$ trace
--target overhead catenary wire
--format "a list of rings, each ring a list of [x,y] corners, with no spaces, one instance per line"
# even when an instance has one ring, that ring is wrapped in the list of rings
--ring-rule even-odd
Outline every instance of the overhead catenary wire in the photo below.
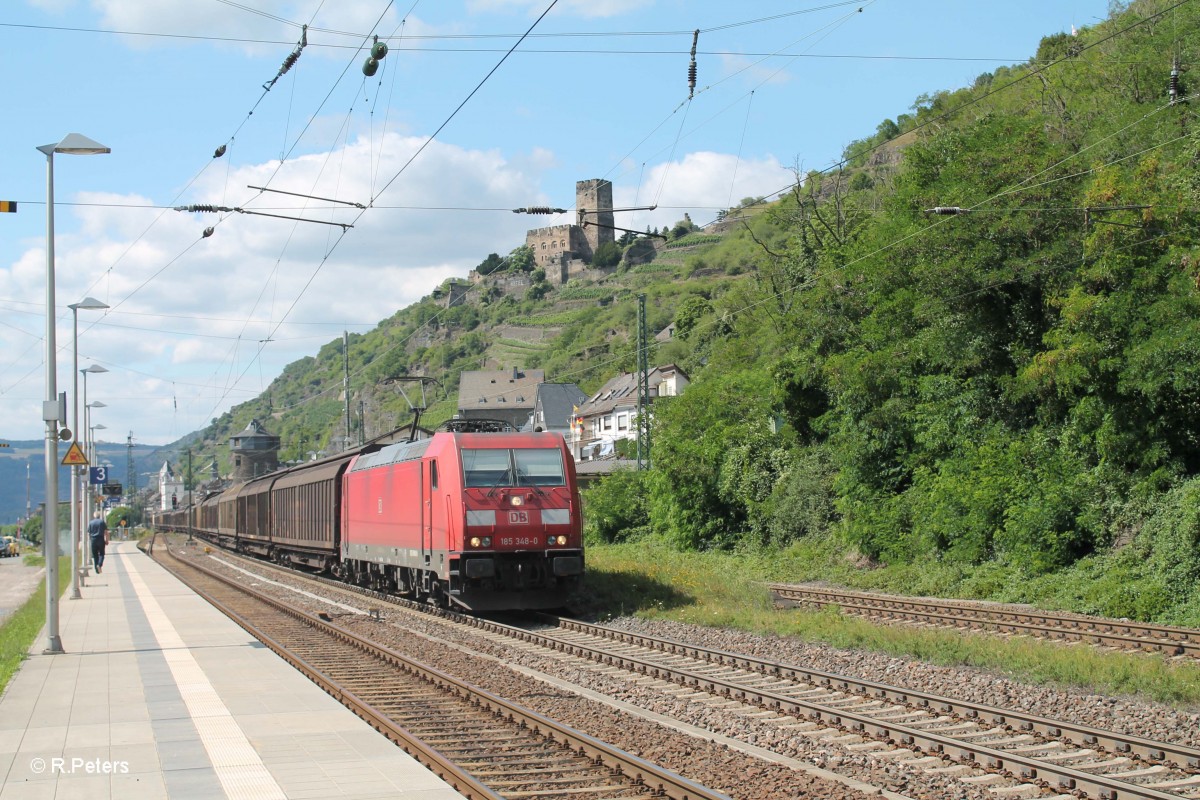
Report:
[[[698,50],[698,55],[725,57],[745,57],[754,58],[786,55],[790,58],[821,60],[916,61],[1011,64],[1023,61],[1025,57],[1013,56],[960,56],[836,53],[783,54],[775,52],[720,50]],[[250,45],[287,45],[288,41],[179,34],[172,34],[9,23],[0,22],[0,28],[13,28],[78,33],[105,34],[117,36],[137,36]],[[677,50],[618,49],[592,49],[586,48],[554,49],[529,47],[521,50],[522,55],[610,55],[618,58],[636,55],[675,57],[679,54]],[[506,48],[435,48],[410,45],[389,45],[394,50],[405,52],[442,53],[504,53]],[[594,35],[628,36],[647,35],[677,36],[682,33],[690,35],[691,31],[642,33],[632,32],[612,34],[549,34],[549,36]],[[357,46],[311,42],[308,47],[314,49],[324,48],[328,49],[357,50]],[[461,37],[447,36],[410,36],[406,39],[413,40],[442,38],[451,39]],[[1140,61],[1121,61],[1104,63],[1132,64],[1145,64]],[[511,39],[510,35],[479,35],[488,38],[499,36]],[[702,33],[711,29],[701,29]]]
[[[794,60],[797,55],[784,53],[788,49],[806,40],[820,36],[816,40],[810,43],[810,47],[821,41],[839,27],[858,15],[876,0],[867,0],[854,10],[813,31],[807,33],[757,62],[745,65],[741,69],[735,70],[710,86],[703,87],[702,92],[706,92],[716,86],[726,82],[743,73],[770,57],[779,56]],[[684,100],[676,107],[635,146],[613,165],[604,175],[607,179],[638,150],[682,108],[689,107],[688,101]],[[737,100],[684,134],[682,122],[675,140],[669,148],[663,148],[652,155],[659,155],[669,149],[668,168],[676,146],[712,120],[737,105]],[[756,84],[755,89],[760,88],[782,71],[783,67]],[[665,182],[665,178],[656,199],[661,199],[661,192]]]
[[[871,253],[873,254],[864,255],[864,258],[868,258],[871,257],[877,253]],[[742,309],[742,311],[745,311],[750,307]],[[900,242],[895,242],[895,245],[899,245]],[[909,237],[905,237],[906,240]],[[855,259],[857,260],[855,261],[859,260],[861,259]],[[912,235],[916,235],[918,234],[914,234]],[[735,312],[733,313],[737,313],[739,312]],[[795,184],[791,185],[794,186],[794,185]]]
[[[381,205],[377,205],[373,207],[379,208],[380,207],[385,207]],[[731,190],[732,192],[732,189]]]
[[[372,198],[372,205],[376,198],[384,193],[404,172],[479,91],[524,40],[522,36],[480,81],[449,115],[445,120]],[[342,233],[331,245],[323,256],[305,284],[282,317],[280,324],[289,316],[332,254],[347,234],[344,228]],[[549,4],[527,29],[527,36],[557,4],[558,0],[552,0]],[[254,358],[261,354],[264,343],[260,343]],[[355,221],[366,213],[367,209],[358,211]],[[268,341],[279,326],[276,326],[267,337]],[[242,370],[241,376],[245,374],[246,370]]]
[[[1120,29],[1044,65],[1036,65],[1012,80],[1000,86],[993,88],[954,107],[923,121],[898,135],[906,135],[925,129],[985,100],[1053,67],[1076,61],[1081,54],[1092,50],[1117,37],[1131,32],[1150,23],[1193,0],[1179,0],[1173,4],[1157,12],[1141,18],[1124,28]],[[824,175],[848,164],[848,158],[843,158],[816,172]],[[865,156],[891,144],[896,137],[892,137],[869,148],[859,154]],[[790,184],[763,196],[764,202],[789,191],[794,187],[795,183]]]
[[[92,282],[85,291],[85,294],[93,289],[104,276],[111,276],[112,272],[121,262],[162,218],[164,211],[155,217],[135,239],[131,241],[118,257],[105,271],[101,277]],[[120,306],[157,276],[162,273],[165,268],[176,261],[184,254],[193,247],[196,242],[192,241],[183,251],[155,273],[126,296],[112,305],[110,311]],[[176,195],[175,200],[177,200],[192,187],[211,163],[211,159],[198,171]],[[227,149],[226,144],[222,144],[214,154],[214,159],[224,155]],[[208,228],[201,238],[205,238],[211,235],[213,228]],[[17,383],[24,381],[28,376],[18,379]],[[84,332],[90,329],[90,325]]]

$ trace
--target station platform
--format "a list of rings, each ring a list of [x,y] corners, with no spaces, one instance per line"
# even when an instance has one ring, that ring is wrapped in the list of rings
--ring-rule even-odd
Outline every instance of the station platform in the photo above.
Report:
[[[68,591],[60,603],[60,636],[65,654],[45,656],[45,630],[0,699],[0,800],[96,798],[195,800],[217,798],[401,798],[405,800],[451,800],[459,794],[196,595],[128,541],[111,544],[102,574],[92,573],[74,601]]]

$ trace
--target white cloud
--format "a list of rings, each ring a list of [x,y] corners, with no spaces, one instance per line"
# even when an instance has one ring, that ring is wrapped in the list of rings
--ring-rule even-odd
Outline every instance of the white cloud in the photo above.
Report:
[[[332,4],[314,0],[258,0],[252,6],[236,3],[207,2],[206,13],[198,14],[196,0],[155,0],[151,2],[129,2],[125,0],[91,0],[104,28],[135,33],[167,34],[168,38],[131,36],[125,41],[134,48],[177,48],[188,40],[173,37],[207,37],[231,40],[231,45],[247,53],[262,55],[279,52],[281,59],[287,54],[276,43],[300,43],[302,25],[309,24],[308,43],[358,46],[370,30],[391,32],[397,29],[399,19],[394,7],[381,14],[381,4],[360,0],[345,0]],[[304,57],[323,56],[344,57],[344,50],[319,48],[305,51]],[[411,35],[428,31],[417,19],[409,19],[404,30]]]
[[[679,161],[656,166],[646,171],[640,192],[635,186],[614,185],[614,206],[619,207],[658,205],[658,210],[618,214],[616,225],[643,231],[646,226],[661,228],[679,222],[686,212],[696,224],[703,224],[715,220],[718,210],[739,202],[743,197],[764,195],[786,186],[794,179],[790,169],[773,158],[747,160],[728,154],[709,152],[694,152]]]
[[[508,209],[547,200],[538,190],[540,173],[556,160],[542,149],[510,159],[493,150],[471,150],[434,141],[403,171],[424,139],[393,134],[374,139],[355,139],[339,152],[302,155],[277,170],[276,162],[210,170],[198,179],[186,203],[230,205],[268,213],[354,224],[344,235],[338,227],[246,214],[201,214],[128,207],[150,203],[146,198],[91,194],[63,213],[75,216],[56,240],[59,365],[60,380],[70,378],[71,317],[64,306],[89,294],[113,306],[109,312],[80,312],[80,360],[95,359],[113,371],[94,380],[116,418],[137,421],[139,441],[163,443],[202,426],[231,405],[258,394],[291,361],[312,354],[347,328],[361,332],[426,295],[448,276],[463,276],[489,253],[521,245],[529,221]],[[44,297],[45,249],[33,242],[8,269],[0,270],[0,297],[30,299],[27,305],[14,304],[0,337],[9,365],[0,364],[0,415],[21,409],[27,439],[41,436],[27,406],[42,393],[40,330],[44,329],[44,311],[32,299]],[[361,211],[354,207],[247,189],[248,184],[368,204],[375,194],[374,207]],[[164,417],[162,392],[168,385],[179,393]],[[207,225],[216,229],[210,238],[200,236]]]

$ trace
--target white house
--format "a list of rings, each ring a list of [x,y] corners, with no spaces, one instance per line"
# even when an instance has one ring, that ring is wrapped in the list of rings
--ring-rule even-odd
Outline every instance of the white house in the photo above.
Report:
[[[158,479],[161,502],[161,510],[172,510],[176,503],[184,503],[184,482],[182,477],[174,475],[169,462],[164,462],[160,470]]]
[[[636,373],[623,373],[606,382],[603,387],[579,406],[571,433],[567,440],[577,461],[582,461],[615,456],[616,441],[637,439],[638,382]],[[689,383],[689,377],[673,363],[656,367],[650,371],[648,378],[649,402],[652,406],[656,398],[678,395]]]

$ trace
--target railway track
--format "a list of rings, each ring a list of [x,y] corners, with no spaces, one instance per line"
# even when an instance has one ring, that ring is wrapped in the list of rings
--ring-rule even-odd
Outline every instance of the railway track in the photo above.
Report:
[[[727,796],[698,785],[675,774],[370,641],[352,631],[248,587],[237,585],[215,572],[159,546],[155,556],[181,580],[468,798],[672,798],[676,800],[730,800]]]
[[[1000,787],[1004,796],[1020,796],[1044,789],[1080,793],[1099,798],[1200,798],[1200,750],[1077,725],[1027,714],[769,661],[616,630],[572,620],[559,620],[556,632],[518,634],[529,640],[549,640],[564,651],[793,717],[809,719],[813,736],[826,736],[830,728],[860,737],[847,743],[852,748],[896,746],[910,749],[912,762],[922,758],[930,769],[955,769],[938,755],[960,764],[982,766],[994,777],[1010,777],[1018,783]]]
[[[517,626],[437,611],[448,623],[469,625],[499,646],[520,648],[537,655],[586,664],[592,671],[608,673],[684,700],[705,703],[796,734],[927,773],[953,776],[1007,798],[1059,797],[1134,798],[1200,798],[1200,750],[864,680],[853,679],[763,659],[694,646],[570,620],[546,619],[542,627]],[[392,603],[392,599],[373,595],[370,604]],[[340,591],[355,589],[334,583]],[[280,569],[294,579],[302,576]],[[410,611],[420,607],[402,602]]]
[[[1188,656],[1200,659],[1200,630],[1037,611],[1024,611],[1007,608],[991,608],[942,600],[920,599],[787,584],[769,584],[776,606],[828,607],[835,606],[847,613],[874,619],[907,621],[934,625],[995,631],[1000,633],[1028,635],[1046,639],[1084,642],[1115,648],[1158,652],[1170,656]]]

